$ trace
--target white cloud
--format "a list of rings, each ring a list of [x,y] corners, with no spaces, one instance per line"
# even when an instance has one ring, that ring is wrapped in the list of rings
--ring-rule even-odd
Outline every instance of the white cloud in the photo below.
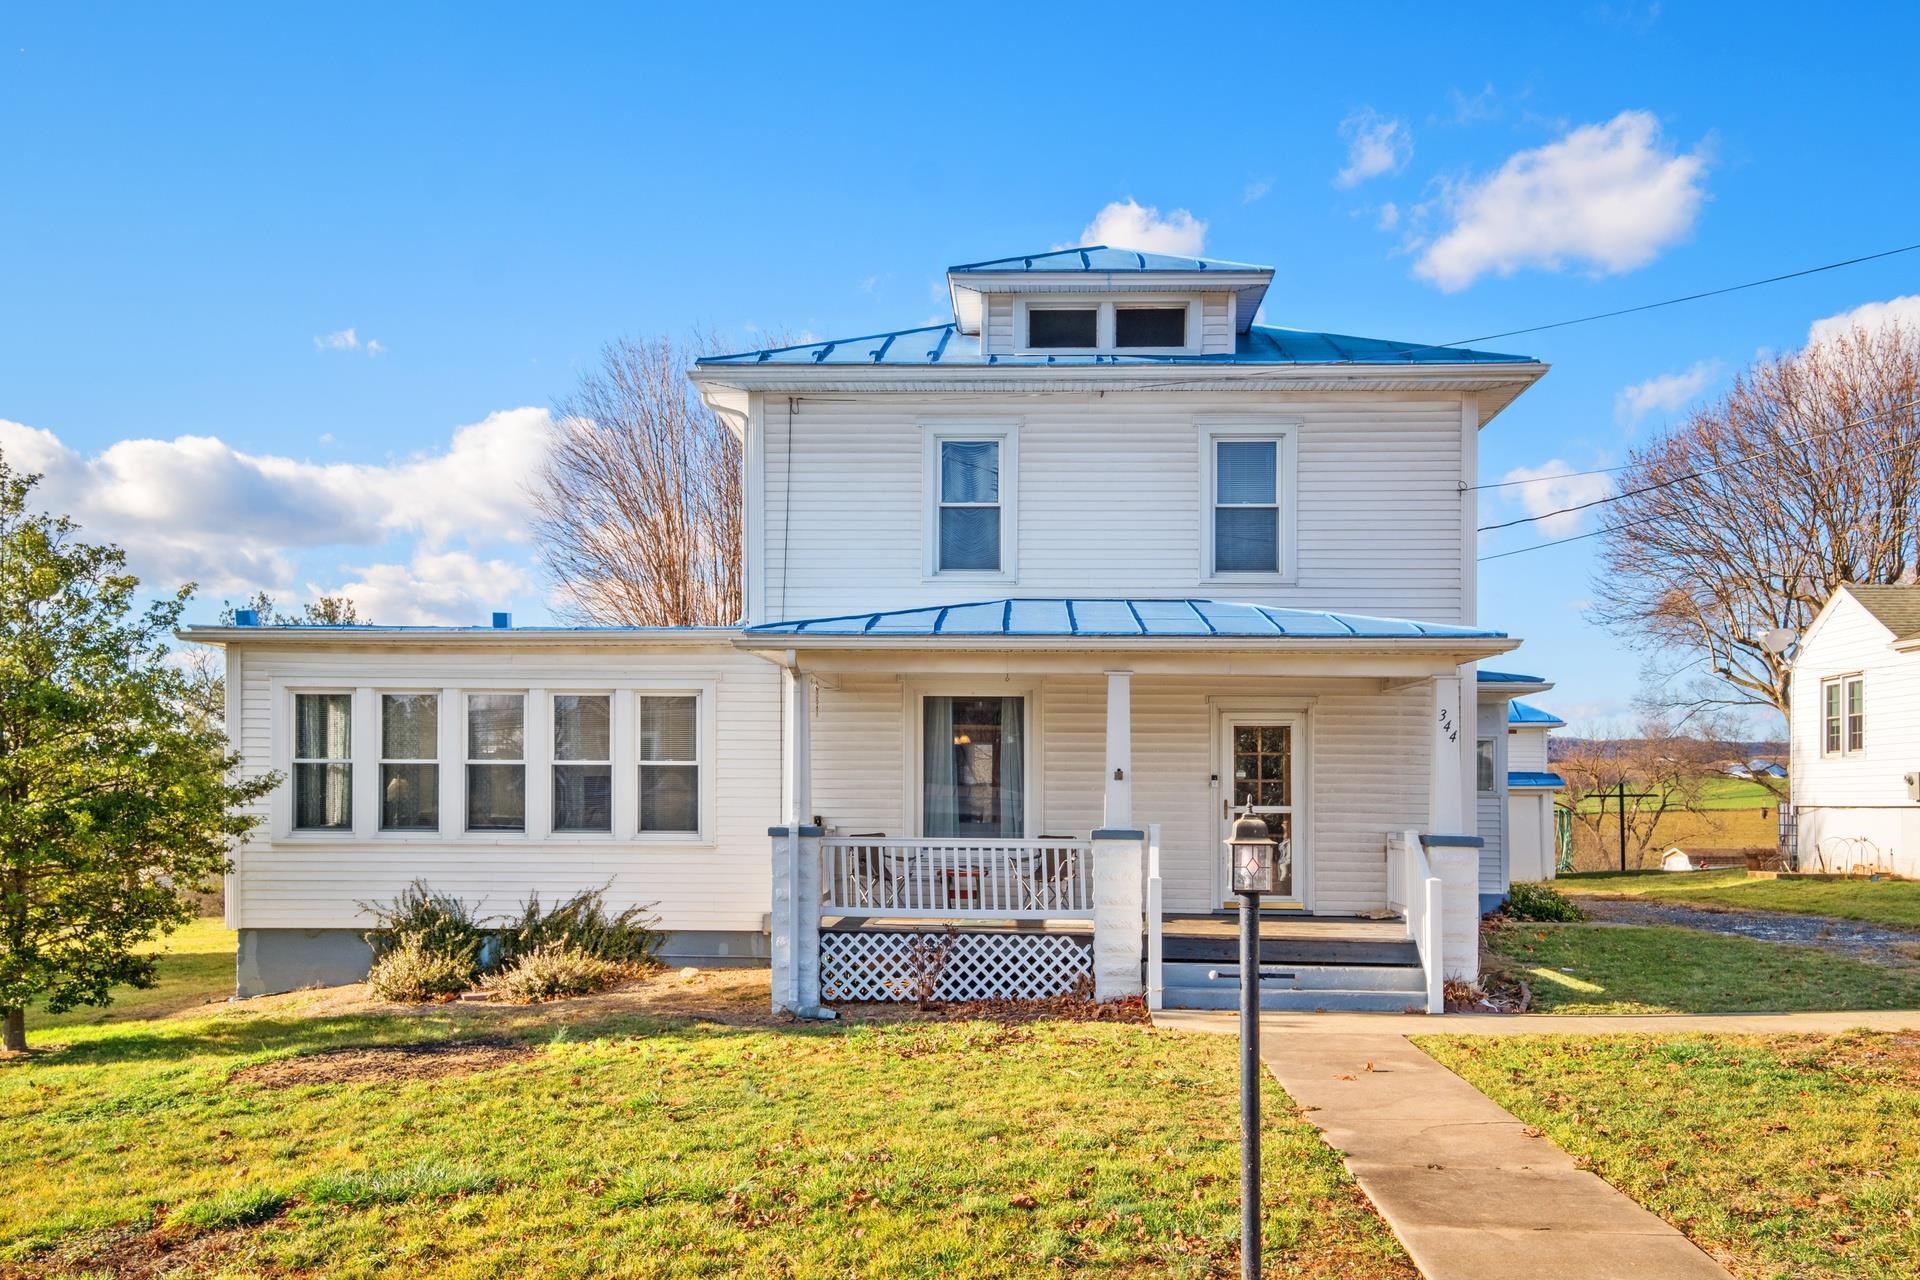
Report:
[[[354,326],[312,338],[317,351],[339,351],[343,352],[362,351],[370,357],[377,357],[386,351],[386,346],[378,340],[370,339],[363,342],[359,337]]]
[[[1857,327],[1871,333],[1891,324],[1899,324],[1920,334],[1920,295],[1904,295],[1884,301],[1867,303],[1842,313],[1816,320],[1809,329],[1808,345],[1832,340],[1847,334]]]
[[[1574,469],[1563,460],[1554,459],[1535,467],[1517,467],[1502,475],[1502,481],[1508,483],[1527,481],[1536,482],[1519,484],[1507,491],[1520,501],[1527,514],[1545,517],[1534,522],[1532,528],[1547,538],[1565,536],[1579,530],[1593,510],[1553,515],[1546,514],[1606,497],[1612,490],[1611,480],[1603,475],[1571,475]]]
[[[1377,211],[1376,225],[1379,230],[1389,231],[1398,226],[1401,216],[1400,210],[1396,203],[1388,201],[1382,204]]]
[[[1203,252],[1207,223],[1184,209],[1173,209],[1163,219],[1157,207],[1143,206],[1130,197],[1126,200],[1111,202],[1099,211],[1081,234],[1078,245],[1104,244],[1115,247],[1180,256],[1198,256]]]
[[[394,536],[416,536],[429,552],[457,543],[524,542],[529,537],[526,483],[543,465],[553,424],[544,408],[506,410],[455,431],[445,448],[381,464],[323,463],[241,451],[211,436],[123,440],[94,455],[84,455],[44,430],[0,419],[0,451],[15,468],[44,474],[34,500],[45,508],[72,514],[91,537],[125,546],[135,572],[159,586],[193,579],[212,592],[285,587],[293,580],[293,554],[319,547],[381,545]]]
[[[308,583],[310,595],[344,595],[353,600],[360,615],[386,625],[481,625],[492,610],[504,607],[516,592],[531,585],[530,576],[523,567],[502,559],[481,560],[466,552],[417,552],[407,564],[381,563],[346,569],[357,577],[332,588]]]
[[[1368,106],[1350,114],[1339,125],[1340,136],[1347,141],[1348,152],[1347,165],[1334,177],[1335,186],[1352,187],[1381,175],[1400,172],[1410,160],[1413,153],[1412,134],[1406,122],[1397,118],[1384,116]]]
[[[1663,374],[1625,388],[1617,394],[1615,408],[1616,419],[1623,425],[1631,427],[1653,412],[1676,413],[1696,398],[1720,371],[1717,361],[1701,360],[1683,372]]]
[[[1450,293],[1466,287],[1490,271],[1506,276],[1527,266],[1559,271],[1568,261],[1584,264],[1597,274],[1613,274],[1642,266],[1690,232],[1704,199],[1705,147],[1678,154],[1664,143],[1658,120],[1648,111],[1625,111],[1606,124],[1581,126],[1555,142],[1511,156],[1495,174],[1448,188],[1445,201],[1454,225],[1424,248],[1414,273]]]
[[[1243,190],[1242,197],[1242,204],[1251,204],[1265,197],[1270,192],[1274,185],[1274,180],[1269,178],[1247,182]]]

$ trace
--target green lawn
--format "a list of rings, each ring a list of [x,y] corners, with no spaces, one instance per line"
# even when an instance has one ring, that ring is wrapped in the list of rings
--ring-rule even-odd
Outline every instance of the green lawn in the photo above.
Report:
[[[1782,797],[1766,786],[1753,780],[1721,777],[1707,780],[1703,788],[1701,807],[1711,810],[1759,808],[1777,808]],[[1603,809],[1599,793],[1583,797],[1580,807],[1582,812],[1591,813]],[[1610,799],[1605,802],[1605,812],[1616,812],[1617,804]],[[1629,791],[1639,790],[1630,784]]]
[[[1913,1036],[1860,1033],[1841,1037],[1422,1037],[1418,1045],[1627,1194],[1672,1223],[1742,1277],[1802,1280],[1888,1280],[1920,1274],[1920,1045]]]
[[[153,989],[116,988],[114,1003],[103,1008],[81,1007],[56,1015],[29,1008],[27,1020],[30,1035],[37,1030],[158,1017],[227,999],[233,993],[236,935],[218,918],[201,918],[150,945],[148,949],[163,954],[161,982]]]
[[[1680,928],[1515,923],[1498,927],[1488,934],[1490,955],[1483,959],[1529,984],[1539,1012],[1579,1014],[1757,1012],[1920,1008],[1920,970],[1888,969],[1818,950]]]
[[[1805,877],[1759,878],[1736,870],[1684,873],[1636,872],[1581,873],[1559,877],[1553,885],[1567,895],[1638,896],[1650,899],[1756,910],[1824,915],[1851,920],[1920,928],[1920,881],[1871,881],[1863,879],[1816,879]]]
[[[334,1276],[1022,1276],[1062,1272],[1213,1277],[1237,1267],[1236,1057],[1232,1039],[1105,1024],[918,1022],[752,1027],[614,1013],[592,1021],[563,1005],[525,1011],[453,1005],[407,1016],[352,1011],[304,1018],[300,998],[94,1023],[36,1019],[34,1056],[0,1066],[0,1276],[109,1273],[164,1246],[174,1276],[312,1271]],[[1274,1275],[1412,1277],[1411,1265],[1329,1150],[1268,1081],[1266,1246]],[[236,1073],[324,1048],[434,1042],[479,1033],[504,1037],[533,1051],[490,1069],[432,1079],[386,1078],[278,1087]],[[156,1015],[217,991],[196,951],[168,960]]]

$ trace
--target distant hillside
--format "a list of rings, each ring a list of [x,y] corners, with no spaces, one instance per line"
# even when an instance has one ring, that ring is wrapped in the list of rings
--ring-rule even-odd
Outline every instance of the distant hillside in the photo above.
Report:
[[[1633,738],[1597,739],[1552,735],[1548,739],[1549,761],[1560,761],[1570,754],[1589,752],[1601,754],[1634,750],[1644,745],[1646,740]],[[1784,740],[1719,741],[1712,745],[1712,755],[1732,761],[1747,762],[1758,758],[1785,765],[1788,758],[1788,745]]]

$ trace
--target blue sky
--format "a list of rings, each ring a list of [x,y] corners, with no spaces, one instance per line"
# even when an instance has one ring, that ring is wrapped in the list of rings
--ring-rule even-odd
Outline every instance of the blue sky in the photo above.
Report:
[[[1153,243],[1276,266],[1268,322],[1440,343],[1625,306],[1920,240],[1908,78],[1872,52],[1914,47],[1920,11],[1746,6],[1737,22],[1705,7],[1610,5],[1471,9],[1216,7],[1190,14],[1110,3],[1087,8],[975,5],[912,7],[12,6],[0,15],[0,445],[97,533],[123,541],[152,580],[199,578],[209,605],[263,585],[290,599],[347,586],[382,620],[479,620],[491,607],[544,616],[518,494],[545,412],[612,337],[707,329],[751,347],[764,330],[832,337],[924,323],[941,310],[943,265],[1074,242],[1101,218]],[[1757,355],[1802,345],[1816,320],[1920,293],[1919,253],[1687,307],[1489,344],[1546,358],[1555,371],[1482,435],[1482,478],[1612,464]],[[1587,621],[1591,541],[1485,564],[1481,617],[1529,640],[1512,664],[1559,680],[1550,701],[1579,726],[1624,715],[1641,658]],[[1517,494],[1592,495],[1573,481],[1490,495],[1482,523],[1525,513]],[[1486,551],[1538,540],[1524,529],[1490,539]]]

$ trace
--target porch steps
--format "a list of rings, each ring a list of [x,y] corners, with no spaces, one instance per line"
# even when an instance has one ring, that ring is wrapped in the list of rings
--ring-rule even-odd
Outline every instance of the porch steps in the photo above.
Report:
[[[1346,1011],[1398,1012],[1425,1007],[1425,978],[1418,965],[1376,964],[1341,965],[1337,964],[1278,965],[1267,962],[1261,981],[1261,1009],[1276,1012]],[[1163,1006],[1169,1008],[1230,1010],[1238,1007],[1240,970],[1237,964],[1163,963]]]

